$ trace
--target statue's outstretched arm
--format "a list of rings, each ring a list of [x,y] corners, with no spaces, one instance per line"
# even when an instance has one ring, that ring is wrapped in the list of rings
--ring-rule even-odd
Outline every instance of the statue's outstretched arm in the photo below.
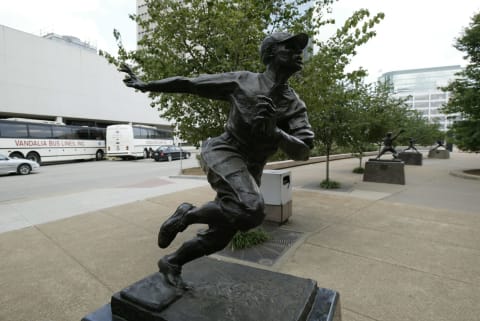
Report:
[[[392,139],[392,141],[396,139],[399,135],[405,132],[404,128],[403,130],[402,128]]]
[[[209,75],[203,75],[193,78],[182,77],[178,76],[147,82],[140,80],[126,64],[123,64],[118,70],[124,72],[127,74],[124,80],[125,85],[139,90],[143,92],[180,93],[194,94],[203,97],[222,100],[226,100],[229,94],[236,88],[235,75],[234,73],[217,74]]]

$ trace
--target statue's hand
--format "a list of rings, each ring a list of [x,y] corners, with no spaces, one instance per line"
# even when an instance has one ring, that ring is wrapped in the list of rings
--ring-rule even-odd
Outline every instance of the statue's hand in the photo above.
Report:
[[[273,137],[277,134],[276,117],[276,110],[275,106],[271,98],[264,96],[260,95],[257,96],[256,113],[252,121],[252,135],[259,137]]]
[[[257,98],[258,99],[256,107],[257,107],[257,115],[259,115],[267,117],[275,117],[276,112],[276,108],[274,104],[272,99],[266,96],[260,95],[258,95]]]
[[[146,83],[139,79],[133,72],[130,67],[126,64],[121,64],[120,68],[118,70],[127,74],[124,79],[123,82],[124,82],[126,86],[134,88],[144,92],[147,90],[146,87]]]

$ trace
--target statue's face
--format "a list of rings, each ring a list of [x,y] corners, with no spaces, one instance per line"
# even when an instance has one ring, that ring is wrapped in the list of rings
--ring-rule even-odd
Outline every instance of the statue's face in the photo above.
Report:
[[[287,70],[295,72],[301,70],[303,66],[303,49],[298,47],[294,43],[290,43],[286,42],[288,43],[283,43],[277,44],[274,52],[274,56],[273,63],[278,66]]]

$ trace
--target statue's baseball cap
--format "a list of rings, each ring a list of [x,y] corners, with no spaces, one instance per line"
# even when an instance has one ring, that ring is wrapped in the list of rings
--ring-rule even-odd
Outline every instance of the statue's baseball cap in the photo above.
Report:
[[[275,32],[265,37],[261,44],[260,49],[260,53],[262,62],[266,63],[267,58],[270,53],[272,46],[281,43],[286,43],[291,42],[298,46],[299,48],[303,49],[307,46],[309,38],[306,33],[300,33],[293,35],[287,32]]]

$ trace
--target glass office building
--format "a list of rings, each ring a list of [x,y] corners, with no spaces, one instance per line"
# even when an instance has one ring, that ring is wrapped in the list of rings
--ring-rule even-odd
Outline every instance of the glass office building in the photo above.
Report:
[[[418,69],[404,70],[388,72],[379,77],[379,81],[391,83],[395,96],[408,98],[406,103],[412,108],[420,112],[431,122],[439,123],[442,130],[446,130],[453,121],[457,115],[445,115],[438,110],[448,101],[449,93],[441,91],[439,87],[445,86],[455,78],[455,74],[463,69],[459,65]]]

